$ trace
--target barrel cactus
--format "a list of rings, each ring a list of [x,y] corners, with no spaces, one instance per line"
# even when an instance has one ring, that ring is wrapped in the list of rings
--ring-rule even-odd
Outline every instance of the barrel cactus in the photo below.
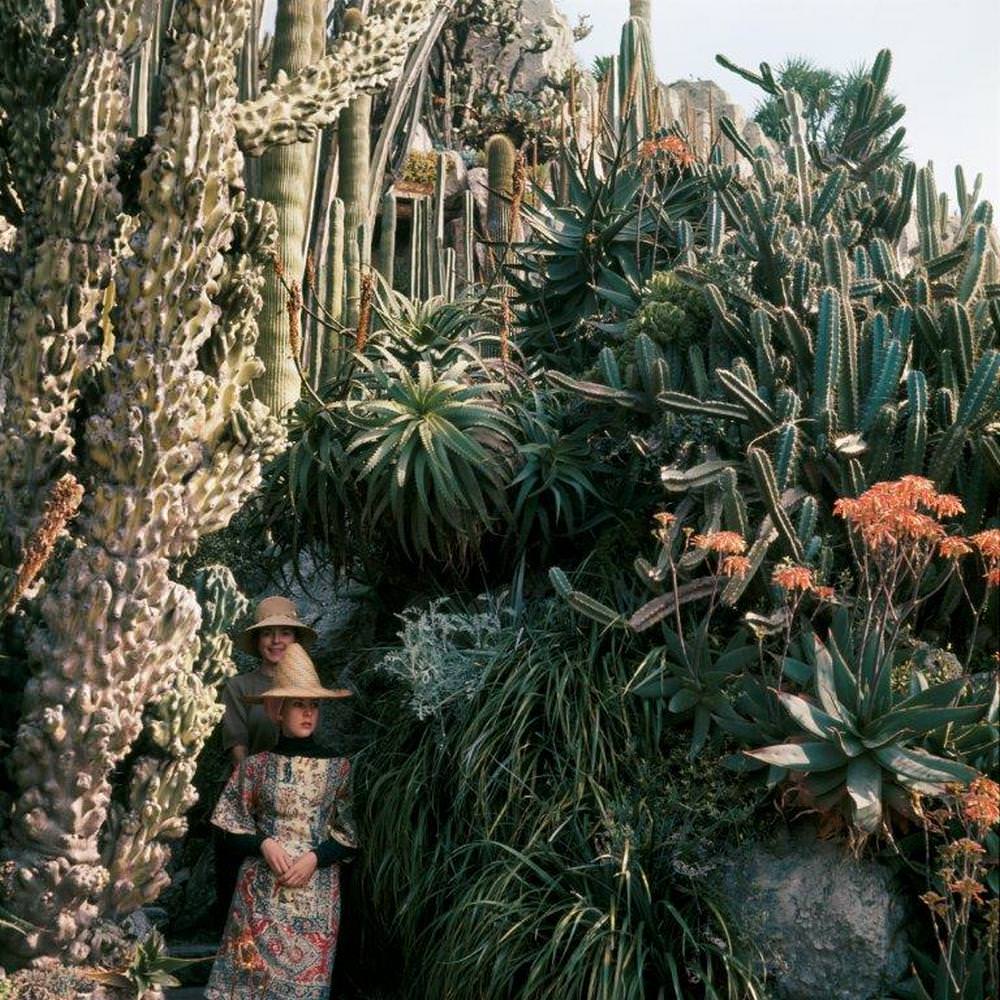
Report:
[[[189,799],[185,773],[213,715],[208,679],[196,670],[203,613],[195,592],[177,582],[171,569],[206,534],[224,527],[259,482],[261,465],[283,445],[282,426],[248,390],[263,368],[255,348],[264,270],[276,254],[275,210],[244,195],[243,155],[310,138],[358,92],[378,85],[395,71],[433,3],[411,0],[377,11],[351,45],[240,103],[234,57],[245,35],[250,0],[178,0],[172,10],[171,41],[159,69],[160,114],[156,131],[136,142],[129,138],[128,61],[147,27],[141,0],[89,0],[57,27],[49,22],[45,0],[4,3],[0,9],[0,90],[13,112],[0,137],[16,196],[2,210],[19,229],[13,255],[6,362],[0,378],[0,520],[4,566],[24,565],[53,484],[70,471],[84,491],[65,558],[42,567],[26,597],[38,626],[28,636],[29,679],[9,767],[19,795],[3,837],[0,906],[32,929],[3,939],[5,953],[23,964],[46,955],[87,962],[103,934],[102,924],[153,898],[164,884],[165,840],[180,833]],[[129,755],[142,737],[168,756]],[[191,734],[178,737],[177,713],[192,720]]]

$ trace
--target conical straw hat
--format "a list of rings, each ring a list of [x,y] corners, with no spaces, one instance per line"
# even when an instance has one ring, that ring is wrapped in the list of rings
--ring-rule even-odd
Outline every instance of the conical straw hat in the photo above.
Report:
[[[255,622],[234,638],[235,647],[252,654],[257,653],[257,632],[268,627],[287,627],[295,629],[297,640],[301,645],[308,647],[315,640],[317,632],[299,619],[295,604],[290,600],[281,596],[270,596],[260,601],[255,610]]]
[[[329,689],[322,686],[313,663],[303,648],[296,642],[287,647],[280,661],[276,666],[273,686],[258,695],[244,697],[244,701],[251,703],[259,703],[266,698],[289,698],[331,699],[350,697],[352,693],[346,689]]]

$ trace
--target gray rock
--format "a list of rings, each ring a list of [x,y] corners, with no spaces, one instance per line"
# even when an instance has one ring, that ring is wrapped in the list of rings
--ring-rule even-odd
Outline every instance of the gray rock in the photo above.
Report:
[[[295,603],[301,619],[311,625],[317,632],[317,638],[309,654],[317,662],[332,658],[340,641],[352,624],[362,602],[350,595],[354,586],[352,581],[337,578],[324,566],[317,563],[309,552],[300,554],[298,575],[290,564],[283,569],[283,587],[269,589],[268,593],[282,593]],[[262,593],[255,600],[268,595]]]
[[[760,948],[777,997],[787,1000],[871,1000],[906,973],[908,962],[905,933],[906,905],[893,889],[890,870],[876,861],[854,859],[841,844],[817,840],[813,829],[805,826],[793,833],[783,833],[770,843],[751,845],[726,862],[720,888],[749,940]]]
[[[660,85],[661,108],[667,125],[676,121],[686,130],[696,151],[704,156],[710,147],[711,137],[719,137],[718,121],[724,115],[732,119],[738,131],[751,147],[763,146],[769,153],[775,154],[778,148],[747,115],[741,107],[733,102],[722,88],[711,80],[677,80],[672,83]],[[722,146],[725,161],[745,167],[745,163],[728,140],[723,139]]]
[[[509,80],[511,92],[532,95],[549,80],[561,81],[577,62],[572,31],[566,17],[558,8],[554,0],[522,0],[520,21],[522,29],[522,36],[499,51],[494,39],[472,36],[469,46],[477,51],[477,62],[488,74],[488,80],[506,86]],[[532,41],[537,28],[551,44],[542,52],[527,52],[524,47]]]

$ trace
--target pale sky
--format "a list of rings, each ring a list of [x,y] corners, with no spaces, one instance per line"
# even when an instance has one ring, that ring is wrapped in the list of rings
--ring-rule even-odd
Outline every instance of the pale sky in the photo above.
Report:
[[[755,69],[762,60],[777,68],[788,56],[805,56],[822,67],[842,71],[872,60],[880,48],[889,47],[895,56],[889,87],[906,107],[907,152],[919,165],[933,159],[938,187],[947,191],[954,204],[954,166],[963,165],[970,188],[976,172],[984,173],[984,192],[1000,213],[1000,0],[792,0],[653,0],[653,26],[658,76],[667,83],[680,78],[712,78],[750,115],[763,92],[713,62],[719,51],[740,65]],[[581,61],[588,66],[595,55],[616,52],[622,23],[628,12],[628,0],[557,0],[572,24],[580,13],[589,13],[594,32],[578,46]],[[275,0],[265,0],[265,23],[272,24]]]
[[[889,88],[908,109],[905,118],[907,155],[921,165],[933,159],[938,187],[947,191],[954,205],[954,165],[962,164],[970,187],[977,171],[984,174],[984,192],[1000,213],[1000,0],[770,0],[653,0],[654,49],[658,76],[667,83],[682,78],[713,79],[750,115],[764,92],[714,62],[715,53],[722,53],[739,65],[755,70],[762,60],[777,68],[788,56],[805,56],[821,67],[844,71],[862,62],[871,63],[879,49],[887,47],[894,53]],[[621,23],[628,11],[628,0],[559,0],[559,6],[574,24],[579,13],[589,13],[595,30],[578,47],[582,62],[589,64],[595,55],[617,51]]]

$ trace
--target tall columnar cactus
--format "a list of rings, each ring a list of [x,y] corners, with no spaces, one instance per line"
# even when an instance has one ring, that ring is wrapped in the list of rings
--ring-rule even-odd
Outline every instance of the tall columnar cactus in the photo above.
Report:
[[[297,400],[301,390],[299,373],[293,357],[292,328],[300,320],[289,315],[286,283],[301,287],[305,269],[305,247],[312,192],[314,153],[312,143],[297,143],[269,149],[260,159],[260,196],[276,207],[279,235],[276,263],[265,284],[263,309],[259,321],[262,334],[259,349],[266,369],[254,385],[259,397],[275,414],[281,414]],[[272,82],[281,74],[294,73],[314,64],[324,55],[321,47],[317,52],[316,20],[325,26],[325,1],[321,0],[278,0],[270,73]]]
[[[512,240],[510,204],[513,190],[513,181],[516,152],[514,145],[506,135],[494,134],[486,144],[486,155],[488,174],[487,235],[492,247],[494,266],[498,267],[505,261],[506,249]]]
[[[366,230],[370,224],[368,214],[372,97],[363,93],[357,97],[341,112],[338,132],[339,150],[339,171],[338,196],[344,201],[345,233],[347,260],[345,270],[346,284],[344,318],[345,325],[352,328],[357,326],[361,294],[361,271],[368,262],[365,258],[365,248],[370,245],[366,237]],[[346,34],[353,35],[364,26],[364,16],[356,7],[345,12],[343,28]]]
[[[626,140],[631,147],[635,147],[658,127],[657,114],[657,81],[654,64],[650,16],[631,16],[623,25],[618,58],[617,98],[620,117],[626,126]],[[639,3],[640,8],[647,6]]]
[[[75,41],[50,60],[52,45],[38,42],[50,89],[38,105],[46,114],[17,128],[18,162],[19,231],[7,364],[0,374],[0,550],[24,554],[52,482],[71,469],[85,492],[67,558],[47,567],[35,611],[44,626],[29,636],[30,679],[9,767],[19,792],[4,840],[0,903],[35,929],[3,939],[4,954],[27,961],[47,953],[85,962],[104,918],[125,912],[163,885],[163,839],[175,835],[186,804],[182,764],[169,773],[128,754],[147,724],[153,741],[173,730],[162,715],[177,678],[192,675],[202,617],[195,593],[173,580],[171,562],[190,553],[201,536],[223,527],[259,482],[261,464],[283,443],[280,425],[248,391],[262,366],[254,351],[265,263],[274,256],[277,238],[272,207],[244,199],[241,147],[257,156],[271,146],[312,138],[359,90],[378,86],[398,68],[433,4],[428,0],[402,0],[339,52],[239,104],[234,56],[245,33],[249,0],[177,0],[172,23],[174,37],[160,69],[161,114],[147,151],[140,150],[137,191],[115,173],[128,136],[127,57],[141,35],[141,0],[89,0],[72,26]],[[10,66],[10,21],[0,23],[1,65]],[[113,786],[124,782],[124,812],[111,808]],[[185,704],[203,704],[195,683],[186,681]],[[192,708],[192,720],[202,732],[207,718]],[[9,129],[0,139],[10,160]]]

